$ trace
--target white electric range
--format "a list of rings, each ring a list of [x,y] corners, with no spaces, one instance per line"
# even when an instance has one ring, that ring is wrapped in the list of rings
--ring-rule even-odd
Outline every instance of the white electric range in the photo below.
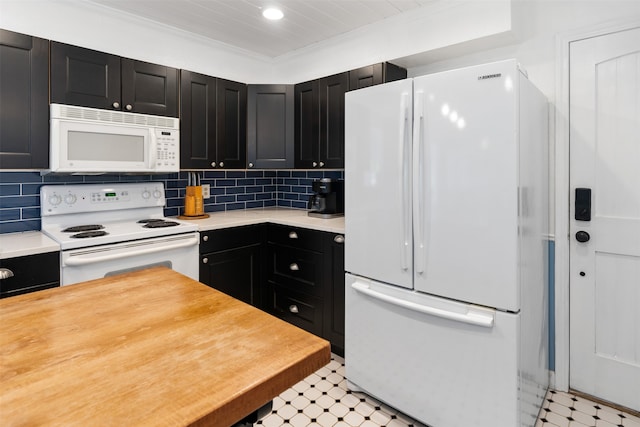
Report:
[[[163,208],[166,202],[163,183],[157,182],[139,183],[56,185],[44,185],[40,189],[42,224],[42,231],[61,246],[61,285],[67,285],[159,265],[164,265],[198,281],[198,258],[199,236],[197,224],[164,217]]]

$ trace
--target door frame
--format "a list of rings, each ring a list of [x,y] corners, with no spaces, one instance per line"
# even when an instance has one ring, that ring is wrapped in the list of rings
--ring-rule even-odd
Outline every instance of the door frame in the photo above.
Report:
[[[552,374],[551,384],[556,390],[565,391],[569,390],[570,358],[570,325],[569,320],[570,300],[569,251],[570,247],[569,224],[570,220],[569,139],[569,47],[572,42],[588,38],[631,29],[640,26],[640,20],[634,19],[618,20],[594,25],[580,29],[558,34],[556,40],[555,123],[551,123],[550,130],[555,125],[555,166],[555,193],[554,197],[555,207],[554,215],[555,229],[555,258],[554,285],[555,308],[554,312],[555,322],[555,370]]]

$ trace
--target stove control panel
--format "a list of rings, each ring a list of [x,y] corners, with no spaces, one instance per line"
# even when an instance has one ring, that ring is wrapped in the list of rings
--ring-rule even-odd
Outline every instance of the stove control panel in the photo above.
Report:
[[[114,210],[161,206],[165,206],[165,196],[163,183],[157,182],[149,182],[147,183],[99,184],[53,185],[42,186],[40,191],[43,216],[85,212]]]

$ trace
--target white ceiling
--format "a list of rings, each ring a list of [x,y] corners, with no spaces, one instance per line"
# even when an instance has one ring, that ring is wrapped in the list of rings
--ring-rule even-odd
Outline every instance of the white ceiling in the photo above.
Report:
[[[435,2],[437,0],[88,0],[117,10],[122,11],[211,39],[248,51],[273,58],[287,53],[339,35],[374,22],[382,20]],[[262,17],[262,9],[270,6],[278,6],[284,13],[284,18],[279,21],[269,21]]]

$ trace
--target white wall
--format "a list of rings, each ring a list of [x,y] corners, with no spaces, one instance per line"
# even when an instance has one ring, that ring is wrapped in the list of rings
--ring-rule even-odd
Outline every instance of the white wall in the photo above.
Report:
[[[511,0],[445,0],[382,21],[273,59],[226,45],[89,2],[78,0],[0,0],[0,27],[19,32],[115,54],[248,83],[296,83],[383,61],[479,39],[495,43],[506,39],[512,42]]]
[[[445,57],[423,65],[407,68],[410,77],[442,71],[480,63],[516,57],[528,73],[530,79],[545,95],[550,103],[550,213],[551,235],[555,232],[555,181],[553,173],[555,169],[555,105],[557,98],[556,90],[557,66],[557,50],[556,40],[557,36],[581,29],[586,29],[613,22],[640,20],[640,1],[634,0],[517,0],[513,3],[514,9],[514,23],[517,27],[520,42],[492,49],[479,49],[475,52],[453,57],[445,52],[438,55],[432,52],[431,57]]]

